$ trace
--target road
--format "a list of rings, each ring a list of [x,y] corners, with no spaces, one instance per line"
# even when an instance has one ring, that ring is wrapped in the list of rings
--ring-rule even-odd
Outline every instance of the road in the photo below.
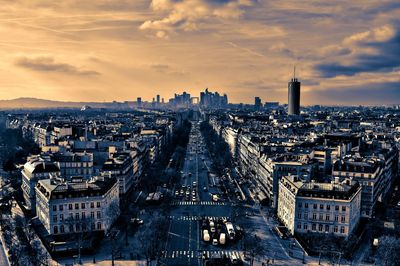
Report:
[[[200,257],[204,250],[209,257],[213,254],[225,255],[229,256],[234,253],[240,256],[240,252],[234,248],[222,248],[206,244],[201,240],[200,229],[200,221],[201,217],[225,218],[231,218],[231,203],[223,201],[212,201],[212,192],[219,192],[212,180],[209,180],[208,173],[209,166],[211,165],[211,159],[206,151],[205,144],[200,132],[198,122],[192,122],[192,127],[182,172],[182,178],[179,186],[174,189],[179,191],[179,194],[183,184],[184,190],[184,195],[176,197],[172,203],[173,207],[170,213],[170,227],[162,261],[169,265],[202,265]],[[188,196],[186,196],[186,191],[189,191]],[[191,189],[187,189],[189,185]]]
[[[289,242],[279,239],[272,229],[277,223],[265,216],[259,205],[247,205],[243,202],[239,202],[233,195],[225,200],[221,198],[217,201],[213,201],[213,194],[222,194],[213,177],[209,175],[212,160],[200,131],[198,122],[193,121],[186,154],[181,174],[182,178],[179,185],[174,188],[174,193],[178,192],[172,204],[169,218],[170,222],[167,241],[163,252],[161,261],[167,265],[203,265],[202,258],[203,253],[210,257],[215,255],[231,257],[234,255],[239,258],[244,259],[241,241],[224,246],[215,246],[202,240],[200,220],[204,217],[211,217],[215,220],[219,218],[223,218],[233,221],[234,225],[240,224],[249,233],[256,234],[265,245],[265,254],[262,258],[274,260],[275,265],[295,264],[301,262],[303,253],[297,249],[288,249]],[[243,213],[254,213],[254,215],[241,215],[236,218],[236,212]],[[260,260],[254,264],[261,265]],[[189,191],[187,197],[185,191]]]

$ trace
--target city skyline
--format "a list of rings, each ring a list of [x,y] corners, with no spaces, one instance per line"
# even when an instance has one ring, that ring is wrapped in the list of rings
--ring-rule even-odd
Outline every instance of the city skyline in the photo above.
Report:
[[[182,1],[163,0],[143,1],[99,1],[89,4],[76,1],[57,1],[38,0],[4,3],[1,9],[3,39],[0,43],[3,60],[0,65],[2,85],[0,99],[10,99],[28,97],[65,101],[129,101],[141,97],[146,101],[157,95],[168,100],[173,93],[185,91],[196,96],[206,88],[228,94],[231,102],[253,103],[256,95],[264,101],[277,101],[287,104],[287,83],[290,79],[293,65],[297,66],[298,76],[302,83],[302,105],[322,104],[327,105],[367,105],[398,104],[399,94],[399,24],[400,5],[393,1],[353,1],[349,3],[314,3],[310,1],[281,1],[274,3],[246,0],[204,0]]]

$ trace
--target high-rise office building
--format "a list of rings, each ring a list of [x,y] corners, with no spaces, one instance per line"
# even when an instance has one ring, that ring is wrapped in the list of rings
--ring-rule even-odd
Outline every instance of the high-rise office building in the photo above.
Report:
[[[141,97],[137,97],[137,106],[140,107],[141,107],[142,103],[142,98]]]
[[[221,95],[217,92],[213,93],[208,91],[208,87],[205,91],[200,93],[200,105],[204,107],[212,107],[216,108],[225,107],[228,103],[228,99],[226,94],[222,95]]]
[[[255,107],[256,109],[260,109],[262,107],[261,98],[259,97],[255,97]]]
[[[158,95],[156,97],[158,105],[160,102],[160,95]]]
[[[290,82],[288,84],[288,114],[291,115],[300,115],[300,86],[301,84],[295,76],[295,69],[294,71],[294,75]]]

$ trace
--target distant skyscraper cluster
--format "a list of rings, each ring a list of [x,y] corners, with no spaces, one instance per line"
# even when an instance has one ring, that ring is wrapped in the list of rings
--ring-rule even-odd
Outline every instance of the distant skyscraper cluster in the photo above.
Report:
[[[228,103],[228,99],[226,94],[222,95],[221,95],[217,92],[213,93],[208,91],[208,89],[204,90],[206,91],[200,93],[200,105],[204,107],[223,107],[227,105]]]

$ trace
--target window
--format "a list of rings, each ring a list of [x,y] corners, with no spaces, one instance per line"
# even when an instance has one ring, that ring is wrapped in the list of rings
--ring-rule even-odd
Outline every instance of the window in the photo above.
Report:
[[[338,215],[335,215],[335,222],[338,222],[339,218],[338,219]]]
[[[330,205],[327,205],[326,208],[328,210],[330,210]]]
[[[100,206],[100,202],[97,202],[97,208],[101,207]]]
[[[316,224],[312,224],[312,230],[315,231],[316,231]]]
[[[320,223],[318,228],[320,232],[321,231],[323,230],[323,225],[321,224]]]
[[[82,225],[82,231],[86,231],[86,224],[84,222]]]
[[[64,219],[64,218],[63,214],[60,214],[60,221],[63,221]]]
[[[317,204],[313,204],[313,209],[317,209]]]
[[[78,220],[79,220],[79,213],[76,213],[75,215],[75,219]]]
[[[57,206],[55,205],[53,205],[53,211],[57,211]]]
[[[91,230],[95,230],[95,224],[93,222],[91,225]]]
[[[57,222],[57,215],[53,215],[53,222]]]
[[[335,211],[339,211],[339,206],[337,204],[335,207]]]
[[[72,210],[73,209],[72,204],[69,204],[69,210]]]
[[[301,229],[302,227],[301,223],[298,223],[297,225],[297,229]]]
[[[78,223],[74,226],[76,227],[76,231],[79,232],[80,230],[80,224]]]
[[[323,210],[324,209],[324,205],[322,204],[320,204],[320,209]]]
[[[299,220],[300,218],[301,220],[301,216],[302,216],[300,212],[299,212],[297,216]]]
[[[95,217],[94,212],[91,212],[91,213],[90,217],[94,219]]]
[[[346,217],[345,216],[341,216],[341,222],[344,223],[346,222]]]
[[[323,220],[323,214],[319,214],[319,220]]]
[[[308,230],[308,224],[305,223],[303,226],[304,231],[305,230]]]
[[[97,211],[97,219],[100,219],[101,217],[101,212],[99,211]]]
[[[85,209],[85,203],[81,203],[81,209]]]
[[[325,219],[326,218],[325,220],[328,221],[330,220],[330,215],[326,215]]]
[[[73,232],[74,230],[73,229],[73,225],[71,223],[69,226],[69,232]]]
[[[94,202],[91,202],[90,204],[90,208],[94,208]]]
[[[300,203],[302,202],[298,203],[298,207],[301,208],[302,208],[302,203]]]
[[[85,216],[85,212],[82,212],[81,217],[83,219],[87,218]]]
[[[101,223],[99,221],[97,224],[97,230],[101,230]]]
[[[305,208],[308,208],[308,203],[305,203],[304,207],[305,205]]]
[[[316,220],[316,215],[317,217],[316,213],[313,213],[312,218],[314,220]]]
[[[64,225],[61,225],[60,228],[60,233],[64,233],[65,232]]]
[[[325,232],[329,232],[329,225],[325,225]]]
[[[75,203],[75,209],[79,209],[79,203]]]
[[[53,229],[54,234],[58,234],[58,226],[54,226]]]
[[[61,205],[63,204],[59,205],[59,211],[63,211],[63,205]]]
[[[340,231],[340,233],[344,234],[345,232],[345,227],[343,226],[341,226]]]
[[[342,206],[342,211],[345,212],[346,212],[346,206]]]
[[[334,232],[337,233],[338,231],[338,226],[334,226]]]
[[[308,218],[308,213],[305,213],[304,215],[304,219],[307,220]]]

